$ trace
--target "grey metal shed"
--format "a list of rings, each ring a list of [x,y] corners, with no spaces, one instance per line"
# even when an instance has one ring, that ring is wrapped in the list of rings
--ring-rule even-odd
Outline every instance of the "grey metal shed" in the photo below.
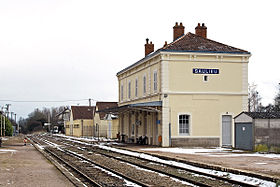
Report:
[[[261,145],[268,147],[268,149],[273,148],[280,148],[280,113],[258,112],[242,112],[234,118],[235,128],[235,148],[247,150],[255,150],[256,146]]]

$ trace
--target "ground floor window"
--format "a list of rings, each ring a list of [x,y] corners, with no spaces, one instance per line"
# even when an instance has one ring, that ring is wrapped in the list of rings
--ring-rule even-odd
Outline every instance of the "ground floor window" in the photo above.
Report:
[[[79,128],[79,124],[74,124],[74,128]]]
[[[189,134],[189,123],[190,119],[189,121],[190,116],[185,114],[181,115],[179,115],[179,134]]]

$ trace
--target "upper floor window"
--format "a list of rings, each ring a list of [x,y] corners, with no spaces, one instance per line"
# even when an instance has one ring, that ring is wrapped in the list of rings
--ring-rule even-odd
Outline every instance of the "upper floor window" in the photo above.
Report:
[[[179,115],[179,134],[189,134],[190,117],[189,115],[182,114],[184,115]]]
[[[138,79],[135,79],[135,97],[138,97]]]
[[[157,78],[157,71],[154,71],[153,77],[154,79],[153,86],[154,84],[154,91],[157,91],[157,81],[158,83]]]
[[[121,101],[123,101],[124,96],[124,92],[123,85],[121,85]]]
[[[143,94],[146,94],[146,76],[144,76],[143,79]]]
[[[131,82],[129,80],[128,87],[128,98],[131,99]]]

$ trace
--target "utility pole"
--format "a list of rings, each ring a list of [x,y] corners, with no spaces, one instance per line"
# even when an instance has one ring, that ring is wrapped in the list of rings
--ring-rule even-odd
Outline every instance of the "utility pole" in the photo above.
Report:
[[[16,121],[16,116],[17,114],[15,112],[14,116],[15,114],[15,123],[17,127],[17,134],[19,134],[19,125]]]
[[[12,105],[10,104],[6,104],[7,117],[9,120],[9,107]]]
[[[3,128],[3,120],[4,114],[3,107],[1,107],[0,115],[1,117],[1,131],[0,129],[1,133],[0,135],[2,138],[3,132],[2,134]]]
[[[2,137],[2,122],[3,124],[2,117],[2,113],[0,114],[1,116],[1,132],[0,136]]]
[[[10,119],[12,123],[13,117],[14,112],[11,112],[11,118]]]
[[[4,133],[3,132],[4,136],[5,138],[5,115],[3,116],[4,118],[4,129],[3,127]]]

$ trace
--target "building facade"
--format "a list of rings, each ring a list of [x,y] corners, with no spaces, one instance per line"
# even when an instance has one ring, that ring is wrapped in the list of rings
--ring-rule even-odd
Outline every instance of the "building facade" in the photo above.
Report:
[[[176,24],[173,28],[173,36],[174,41],[168,44],[165,42],[164,46],[154,52],[154,44],[147,39],[145,46],[145,57],[142,59],[117,73],[119,94],[118,108],[107,111],[119,114],[120,133],[124,141],[131,142],[136,142],[140,136],[148,138],[146,143],[151,145],[168,146],[233,146],[234,140],[234,127],[233,117],[241,112],[247,110],[248,84],[248,64],[251,54],[247,51],[216,42],[207,38],[207,27],[203,24],[199,24],[195,29],[195,34],[191,33],[184,34],[184,27],[182,23]]]
[[[106,113],[102,112],[98,112],[109,108],[113,108],[118,106],[118,103],[116,102],[96,102],[96,112],[94,113],[94,117],[95,135],[93,136],[97,137],[97,136],[101,137],[112,138],[117,138],[117,134],[119,130],[119,125],[117,116],[111,115],[110,114],[106,115]]]
[[[71,106],[70,115],[69,121],[66,121],[65,124],[65,135],[79,137],[91,137],[94,135],[93,116],[95,111],[95,107],[89,106]]]

